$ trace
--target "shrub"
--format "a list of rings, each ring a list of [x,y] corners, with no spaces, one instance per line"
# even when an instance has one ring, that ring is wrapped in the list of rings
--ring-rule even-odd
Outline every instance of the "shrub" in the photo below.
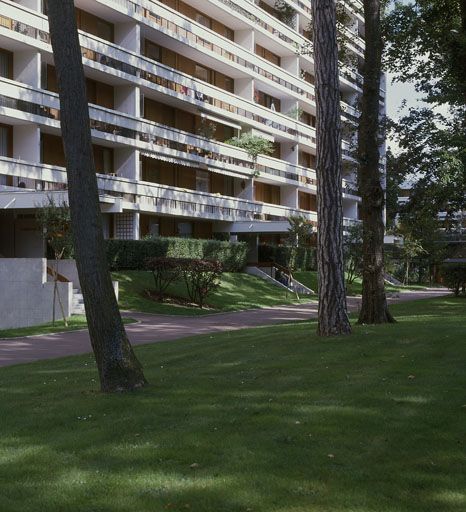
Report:
[[[223,265],[224,271],[231,272],[240,272],[245,265],[247,257],[247,244],[243,242],[230,242],[215,240],[193,239],[161,237],[156,237],[144,240],[106,240],[106,248],[109,267],[113,270],[145,270],[145,262],[147,258],[165,257],[199,259],[206,259],[218,261]]]
[[[294,256],[294,270],[303,271],[312,270],[316,270],[316,250],[312,247],[299,247],[295,249],[290,246],[279,246],[263,244],[259,246],[259,262],[271,262],[276,263],[287,268],[293,251],[294,249],[296,252]]]
[[[202,308],[205,300],[210,293],[217,289],[220,283],[220,277],[222,273],[222,265],[218,261],[198,260],[181,260],[180,263],[188,294],[191,300]]]
[[[154,258],[146,258],[145,263],[145,268],[151,271],[154,278],[155,288],[158,294],[162,295],[167,289],[171,283],[180,279],[181,277],[181,269],[179,260],[175,258],[156,257]]]
[[[459,296],[460,292],[465,293],[466,283],[466,264],[450,264],[452,263],[443,265],[441,270],[441,274],[445,285],[454,292],[455,296]]]

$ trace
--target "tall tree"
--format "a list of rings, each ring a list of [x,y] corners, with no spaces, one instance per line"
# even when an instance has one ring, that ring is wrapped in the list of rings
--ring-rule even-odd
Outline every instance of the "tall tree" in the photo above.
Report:
[[[334,0],[313,0],[312,5],[314,56],[315,61],[317,120],[316,130],[317,136],[317,155],[316,170],[318,182],[317,195],[318,228],[317,239],[317,254],[319,289],[318,334],[323,336],[351,334],[351,330],[346,307],[346,294],[344,278],[343,247],[342,177],[341,124],[337,34],[336,25],[336,9]]]
[[[57,75],[60,101],[61,128],[66,162],[68,182],[68,192],[73,240],[78,271],[85,307],[91,341],[97,364],[102,391],[109,392],[130,390],[146,384],[141,365],[135,356],[126,334],[118,307],[106,261],[96,174],[92,149],[89,115],[84,72],[75,16],[74,0],[48,0],[48,14],[52,47]]]
[[[434,231],[424,228],[427,221],[431,226],[438,222],[440,212],[443,219],[442,228],[453,237],[460,241],[463,233],[462,214],[466,209],[466,0],[418,0],[414,2],[397,2],[385,19],[385,36],[388,43],[385,59],[387,67],[394,75],[396,81],[413,83],[417,91],[422,94],[427,106],[412,108],[393,125],[392,133],[398,144],[399,150],[396,156],[396,164],[400,173],[408,174],[412,185],[409,202],[402,208],[399,215],[404,229],[409,228],[415,238],[421,238],[430,255],[435,252],[426,243],[426,233]],[[435,247],[439,247],[437,235]]]
[[[366,42],[364,55],[363,78],[363,91],[361,103],[361,114],[358,133],[359,187],[361,198],[361,212],[363,227],[363,245],[362,302],[358,322],[362,324],[377,324],[395,321],[389,311],[385,291],[384,268],[384,250],[383,246],[385,230],[384,221],[384,213],[385,197],[381,174],[379,169],[381,124],[379,109],[379,97],[382,63],[383,41],[381,31],[381,0],[363,0]]]

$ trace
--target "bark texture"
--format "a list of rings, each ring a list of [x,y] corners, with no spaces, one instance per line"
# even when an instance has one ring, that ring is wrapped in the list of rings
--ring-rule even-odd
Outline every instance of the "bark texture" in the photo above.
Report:
[[[358,323],[363,324],[377,324],[395,321],[389,311],[385,293],[384,270],[384,250],[383,246],[385,229],[384,222],[385,195],[382,183],[382,176],[379,168],[381,127],[379,109],[379,96],[381,73],[381,64],[383,45],[380,21],[380,0],[364,0],[365,33],[366,39],[363,76],[364,80],[358,141],[359,176],[359,188],[362,199],[361,208],[363,227],[363,270],[362,303]]]
[[[341,122],[339,82],[337,36],[336,27],[336,10],[334,0],[313,0],[312,5],[315,68],[316,72],[317,138],[317,207],[318,217],[317,254],[319,290],[318,335],[325,336],[350,334],[351,328],[347,314],[344,275],[342,236],[343,213],[342,208],[341,156]]]
[[[52,46],[58,81],[61,112],[61,128],[67,168],[69,202],[74,246],[79,277],[82,290],[92,346],[97,363],[102,391],[109,392],[130,390],[146,384],[141,365],[135,356],[126,334],[118,307],[106,261],[96,175],[92,149],[89,115],[83,66],[75,17],[74,0],[48,0],[48,13]]]

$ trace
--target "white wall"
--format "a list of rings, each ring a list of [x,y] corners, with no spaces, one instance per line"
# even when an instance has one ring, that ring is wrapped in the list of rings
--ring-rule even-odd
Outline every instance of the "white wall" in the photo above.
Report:
[[[47,282],[46,259],[38,258],[22,258],[8,259],[0,259],[0,329],[32,326],[50,322],[52,318],[53,296],[53,282]],[[65,315],[69,316],[72,296],[72,283],[59,283],[58,287],[65,311]],[[60,307],[57,299],[56,304],[56,318],[60,316]]]
[[[40,53],[34,50],[27,50],[25,51],[18,51],[14,53],[13,66],[13,75],[15,80],[31,86],[39,88],[40,86],[40,81],[41,57]]]

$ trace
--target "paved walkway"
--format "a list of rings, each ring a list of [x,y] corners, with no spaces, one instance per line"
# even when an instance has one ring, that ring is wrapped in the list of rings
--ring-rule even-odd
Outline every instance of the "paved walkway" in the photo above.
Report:
[[[127,314],[139,322],[125,326],[132,345],[151,343],[178,339],[193,335],[226,331],[258,326],[308,320],[317,316],[317,302],[292,306],[284,306],[235,312],[215,314],[196,317],[157,315],[131,312]],[[80,330],[46,335],[0,340],[0,366],[4,366],[91,352],[88,330]],[[389,302],[397,302],[436,297],[450,294],[447,289],[436,289],[402,293],[393,298],[389,298]],[[357,311],[360,303],[360,298],[348,297],[348,306],[351,311]]]

